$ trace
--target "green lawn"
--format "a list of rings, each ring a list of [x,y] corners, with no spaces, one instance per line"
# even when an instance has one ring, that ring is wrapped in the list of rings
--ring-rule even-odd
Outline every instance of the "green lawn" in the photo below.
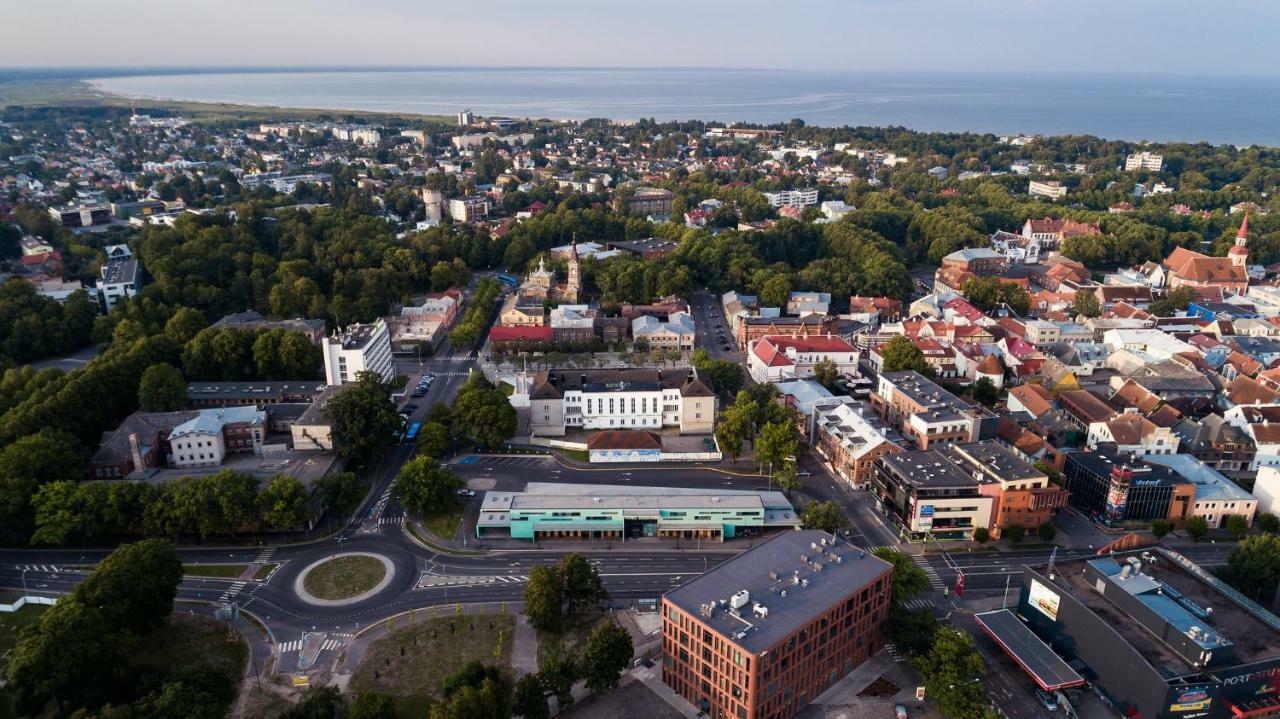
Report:
[[[400,618],[389,634],[371,644],[352,676],[349,689],[354,692],[382,692],[394,697],[401,717],[424,717],[431,703],[437,698],[445,677],[468,661],[475,660],[509,669],[514,630],[514,615],[452,615],[412,622]]]
[[[345,599],[362,594],[374,588],[386,574],[386,568],[382,561],[373,557],[358,555],[338,556],[326,561],[306,573],[303,582],[305,590],[317,598],[328,600]]]
[[[581,462],[588,462],[589,460],[588,452],[584,450],[568,449],[562,449],[561,452],[568,458]]]
[[[538,659],[540,668],[545,657],[556,652],[572,657],[580,656],[585,648],[587,639],[592,629],[604,615],[597,612],[585,612],[565,618],[559,631],[538,631]]]
[[[252,578],[258,580],[266,579],[278,565],[275,563],[266,563],[261,565]]]
[[[249,566],[245,564],[183,564],[183,574],[187,576],[220,578],[238,578]]]
[[[462,505],[449,510],[424,517],[423,523],[430,533],[441,539],[449,540],[454,537],[462,521],[465,509]]]

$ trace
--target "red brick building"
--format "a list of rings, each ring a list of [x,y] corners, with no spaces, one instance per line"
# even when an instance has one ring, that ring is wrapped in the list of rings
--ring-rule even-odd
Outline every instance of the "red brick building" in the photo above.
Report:
[[[665,594],[662,604],[663,682],[712,719],[788,719],[881,648],[890,605],[892,565],[824,532],[810,530],[781,533]]]

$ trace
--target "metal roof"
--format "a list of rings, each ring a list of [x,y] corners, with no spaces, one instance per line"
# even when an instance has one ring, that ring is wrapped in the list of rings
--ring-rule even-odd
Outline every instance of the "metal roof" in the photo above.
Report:
[[[976,614],[975,619],[987,632],[1036,682],[1043,690],[1050,691],[1084,684],[1084,679],[1035,634],[1010,610],[1002,609]]]

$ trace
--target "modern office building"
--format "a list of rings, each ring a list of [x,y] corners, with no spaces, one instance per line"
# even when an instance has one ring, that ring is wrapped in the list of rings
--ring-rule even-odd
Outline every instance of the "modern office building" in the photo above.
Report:
[[[386,382],[395,380],[395,370],[391,352],[390,333],[384,320],[380,318],[369,324],[353,324],[329,337],[324,338],[321,342],[327,385],[339,385],[356,381],[360,372],[374,372]]]
[[[1089,451],[1067,452],[1062,476],[1065,487],[1070,494],[1070,503],[1093,520],[1109,526],[1120,526],[1127,522],[1149,522],[1156,519],[1167,519],[1181,527],[1191,514],[1196,494],[1196,486],[1168,467],[1134,458],[1125,458]]]
[[[788,719],[881,648],[889,611],[892,565],[823,532],[808,530],[781,533],[669,591],[662,599],[663,683],[708,716],[720,719]]]
[[[695,369],[664,370],[641,368],[608,370],[551,370],[538,373],[530,393],[530,434],[542,436],[563,436],[568,429],[641,429],[656,430],[662,427],[678,427],[681,434],[707,434],[713,432],[716,409],[716,394],[698,375]]]
[[[1280,716],[1280,619],[1183,556],[1163,548],[1025,568],[1014,630],[1027,627],[1057,653],[1049,659],[1066,660],[1113,702],[1118,715],[1148,719],[1260,719]],[[1010,651],[1028,666],[1017,645]]]
[[[953,460],[948,452],[937,450],[916,451],[884,454],[875,460],[870,490],[878,508],[888,520],[898,527],[901,534],[910,539],[921,540],[931,535],[938,539],[972,539],[975,528],[990,528],[995,498],[980,491],[980,482]]]
[[[797,530],[802,524],[794,509],[781,492],[719,491],[695,489],[631,487],[611,485],[570,485],[547,483],[529,483],[524,492],[489,491],[485,495],[476,524],[476,537],[506,537],[536,541],[559,538],[625,541],[647,537],[720,541],[745,536],[756,536],[771,530]]]

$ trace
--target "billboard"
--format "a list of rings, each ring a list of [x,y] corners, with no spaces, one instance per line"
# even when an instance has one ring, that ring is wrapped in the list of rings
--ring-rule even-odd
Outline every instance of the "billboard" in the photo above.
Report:
[[[1050,620],[1057,621],[1060,599],[1060,595],[1036,579],[1031,579],[1028,594],[1028,604],[1047,616]]]
[[[1208,716],[1214,700],[1214,694],[1212,685],[1198,685],[1200,686],[1182,687],[1174,688],[1169,694],[1171,702],[1168,708],[1169,713],[1178,715],[1180,719],[1193,719]]]
[[[934,505],[921,505],[919,512],[920,517],[930,517],[934,516]]]

